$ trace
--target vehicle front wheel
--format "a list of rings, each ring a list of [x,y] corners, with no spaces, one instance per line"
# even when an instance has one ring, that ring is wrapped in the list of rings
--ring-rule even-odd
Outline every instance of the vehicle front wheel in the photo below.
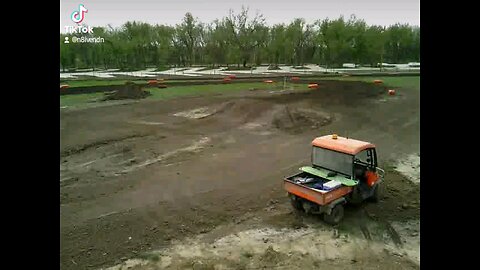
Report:
[[[340,204],[338,204],[332,209],[330,214],[324,214],[324,221],[329,224],[332,225],[336,225],[340,223],[340,222],[343,218],[344,214],[344,209],[342,205]]]
[[[369,201],[376,203],[380,201],[379,200],[381,195],[380,188],[381,190],[381,185],[379,184],[378,183],[375,187],[375,188],[372,195],[369,199]]]
[[[356,187],[353,187],[353,191],[347,196],[346,197],[347,202],[350,204],[355,205],[359,205],[363,202],[363,198],[362,197],[358,186],[354,186]]]

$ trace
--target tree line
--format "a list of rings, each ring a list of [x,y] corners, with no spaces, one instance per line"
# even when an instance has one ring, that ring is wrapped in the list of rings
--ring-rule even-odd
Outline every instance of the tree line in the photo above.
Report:
[[[95,27],[93,36],[105,38],[103,43],[64,43],[64,37],[74,35],[60,34],[61,49],[60,56],[60,66],[64,71],[79,68],[118,68],[122,70],[131,70],[155,67],[161,70],[172,66],[185,67],[196,65],[206,65],[211,67],[226,66],[240,68],[269,64],[271,68],[276,68],[280,64],[299,66],[309,63],[313,63],[328,67],[337,67],[345,63],[352,63],[375,66],[381,62],[402,63],[420,61],[420,28],[406,24],[397,24],[389,26],[367,25],[364,20],[355,17],[318,20],[308,25],[303,18],[297,18],[288,24],[266,25],[264,15],[257,13],[250,17],[248,8],[243,8],[238,14],[231,10],[228,15],[221,19],[217,19],[210,23],[202,23],[190,13],[186,14],[181,23],[175,26],[163,25],[154,25],[135,21],[126,23],[119,27]]]

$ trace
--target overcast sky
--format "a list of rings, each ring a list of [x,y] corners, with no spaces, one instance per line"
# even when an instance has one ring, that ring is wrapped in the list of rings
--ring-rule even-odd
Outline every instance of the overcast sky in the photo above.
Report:
[[[303,18],[309,23],[323,18],[337,19],[341,14],[347,18],[354,13],[358,18],[363,19],[369,24],[382,25],[386,26],[397,23],[407,23],[411,25],[420,25],[420,0],[280,0],[143,0],[60,0],[60,31],[64,32],[64,25],[75,25],[70,19],[70,14],[77,9],[79,4],[84,4],[88,11],[85,17],[84,23],[91,26],[105,26],[109,24],[113,26],[119,26],[126,22],[135,20],[155,24],[163,24],[174,25],[180,23],[186,12],[190,12],[201,21],[206,23],[228,15],[228,10],[232,9],[236,12],[240,11],[242,5],[250,8],[250,14],[254,15],[257,10],[265,16],[267,24],[272,25],[278,23],[289,23],[295,18]]]

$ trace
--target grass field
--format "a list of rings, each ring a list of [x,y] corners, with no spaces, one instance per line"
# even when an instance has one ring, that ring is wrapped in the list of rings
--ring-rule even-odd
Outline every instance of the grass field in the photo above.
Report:
[[[228,91],[239,91],[249,89],[265,89],[280,90],[284,88],[282,83],[267,84],[262,82],[256,83],[243,83],[223,84],[201,85],[179,86],[171,87],[162,89],[154,87],[149,87],[143,88],[153,94],[146,99],[168,99],[186,96],[199,96],[216,94]],[[64,95],[60,96],[60,106],[80,106],[83,104],[87,104],[99,99],[104,96],[104,93],[99,92],[99,93],[78,94],[72,95]],[[296,85],[294,89],[307,89],[307,85],[301,84],[303,85]]]
[[[260,89],[283,90],[283,83],[279,82],[274,84],[267,84],[260,81],[255,83],[242,83],[222,84],[200,85],[177,86],[161,89],[154,87],[150,88],[148,87],[144,88],[152,93],[146,100],[163,99],[168,99],[189,96],[200,96],[217,94],[228,91],[240,91],[248,89]],[[394,88],[396,87],[420,89],[420,76],[403,76],[401,77],[344,77],[322,78],[322,80],[337,80],[362,81],[371,82],[376,79],[383,80],[385,86]],[[80,106],[94,102],[104,96],[104,93],[97,93],[82,94],[70,95],[64,95],[60,96],[60,107]],[[126,81],[95,81],[78,81],[78,83],[84,83],[88,85],[108,85],[108,83],[113,83],[124,84]],[[307,89],[307,84],[296,84],[294,89]],[[134,81],[137,83],[145,82],[147,81]],[[98,82],[103,84],[94,84]],[[289,83],[286,88],[289,88]]]
[[[155,88],[144,88],[149,91],[153,94],[148,98],[155,99],[166,99],[184,96],[188,96],[209,95],[216,94],[228,91],[239,91],[249,89],[260,89],[283,90],[283,84],[281,83],[268,84],[261,82],[256,83],[241,83],[223,84],[201,85],[182,86],[178,86],[170,88],[163,89]],[[302,84],[303,85],[296,85],[294,89],[307,89],[307,86]]]

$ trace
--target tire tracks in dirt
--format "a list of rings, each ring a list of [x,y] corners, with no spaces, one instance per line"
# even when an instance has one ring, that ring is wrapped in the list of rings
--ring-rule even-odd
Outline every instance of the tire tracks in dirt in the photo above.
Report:
[[[403,244],[402,239],[398,232],[394,229],[390,222],[384,219],[380,219],[373,215],[369,213],[367,209],[363,208],[363,211],[365,215],[373,221],[376,222],[386,229],[387,232],[390,238],[393,242],[397,248],[403,248]],[[361,227],[362,233],[364,233],[366,239],[371,240],[371,237],[369,232],[367,228],[365,226],[365,229]],[[367,237],[366,233],[367,235],[368,233],[368,239]],[[363,231],[365,230],[366,232]]]
[[[205,137],[193,143],[193,144],[186,147],[182,148],[160,155],[155,158],[146,160],[143,162],[139,164],[125,168],[124,170],[120,171],[120,173],[128,173],[138,169],[166,160],[170,158],[173,158],[184,153],[197,152],[203,149],[211,140],[209,137]]]
[[[63,151],[60,153],[60,157],[63,158],[71,155],[80,153],[92,148],[94,148],[105,145],[118,142],[127,140],[129,139],[147,137],[152,135],[150,134],[137,134],[133,135],[130,135],[123,137],[98,141],[88,144],[86,144],[68,149]]]
[[[370,232],[365,223],[363,223],[363,222],[359,224],[359,226],[366,240],[371,241],[372,239]]]
[[[395,244],[397,248],[403,248],[403,245],[401,237],[398,233],[392,226],[388,221],[383,221],[383,225],[387,228],[387,232],[388,232],[392,240]]]

